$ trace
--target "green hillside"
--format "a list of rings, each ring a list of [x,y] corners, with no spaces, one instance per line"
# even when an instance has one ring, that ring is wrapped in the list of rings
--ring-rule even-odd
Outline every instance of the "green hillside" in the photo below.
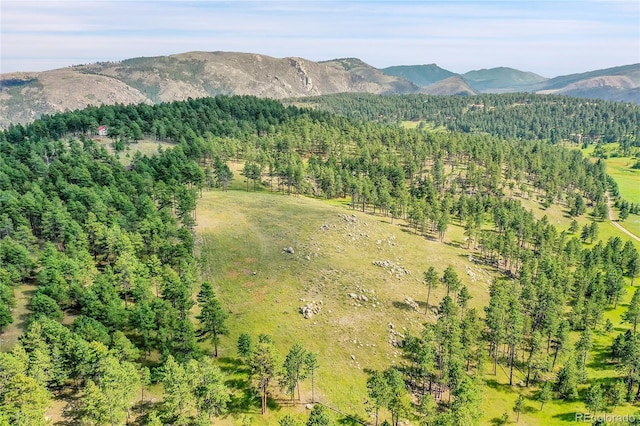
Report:
[[[420,424],[475,425],[514,420],[539,425],[572,423],[584,410],[624,415],[638,411],[640,292],[631,286],[640,271],[639,245],[608,220],[608,197],[627,202],[630,216],[639,215],[628,181],[616,184],[602,159],[585,158],[576,145],[505,137],[501,132],[454,132],[355,120],[323,111],[286,106],[273,100],[220,96],[159,105],[102,106],[47,117],[26,126],[14,125],[0,135],[0,330],[7,333],[0,355],[0,424],[101,424],[298,424],[317,417],[319,423],[374,424],[383,420]],[[628,122],[623,147],[631,154],[637,152],[637,130]],[[509,103],[515,98],[492,96],[487,101]],[[108,137],[94,135],[99,125],[108,127]],[[634,112],[604,105],[621,116]]]
[[[419,86],[427,86],[458,74],[439,67],[435,64],[429,64],[427,65],[416,65],[394,66],[381,69],[385,74],[403,78],[410,81]]]
[[[499,67],[497,68],[475,70],[462,74],[462,77],[475,89],[481,92],[485,91],[492,92],[506,92],[527,91],[531,90],[541,83],[545,82],[547,78],[541,76],[531,72],[525,72],[511,68],[505,67]]]

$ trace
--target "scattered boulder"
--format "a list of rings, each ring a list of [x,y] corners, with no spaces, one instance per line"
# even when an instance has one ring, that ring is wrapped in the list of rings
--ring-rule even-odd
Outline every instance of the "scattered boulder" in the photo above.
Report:
[[[317,303],[312,301],[303,306],[302,305],[299,309],[300,312],[303,316],[303,318],[308,319],[312,318],[315,315],[319,314],[321,311],[322,302],[321,301]]]
[[[398,278],[400,278],[405,275],[410,275],[411,271],[399,265],[395,264],[388,259],[383,260],[376,260],[372,262],[375,265],[386,269],[389,274],[394,275]]]
[[[283,250],[285,253],[294,254],[294,248],[290,246],[286,247]]]
[[[419,310],[419,306],[417,302],[410,297],[406,296],[404,301],[408,306],[417,311]]]

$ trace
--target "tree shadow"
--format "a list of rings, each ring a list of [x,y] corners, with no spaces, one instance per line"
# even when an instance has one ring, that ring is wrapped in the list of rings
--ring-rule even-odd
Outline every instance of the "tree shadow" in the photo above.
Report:
[[[446,241],[446,239],[443,243],[448,246],[456,248],[460,248],[462,247],[462,243],[461,242],[456,240],[454,241]],[[465,244],[465,249],[466,247],[466,242]]]
[[[554,415],[553,416],[554,419],[559,419],[560,421],[567,422],[573,422],[577,421],[576,417],[577,413],[575,412],[568,412],[566,413],[562,413]]]
[[[56,396],[56,400],[67,402],[62,410],[61,415],[63,419],[52,424],[59,426],[71,426],[79,424],[81,420],[80,405],[80,398],[79,393],[74,390],[74,387],[69,387],[67,388],[63,388],[61,393]]]
[[[367,425],[369,424],[366,419],[363,418],[359,416],[346,415],[339,417],[338,424],[342,425],[355,426]]]
[[[270,397],[268,397],[267,400],[267,408],[272,411],[276,411],[276,412],[281,410],[281,405],[276,398]]]
[[[229,387],[234,389],[237,391],[232,392],[230,400],[227,405],[229,412],[241,414],[260,414],[261,399],[257,392],[249,387],[247,382],[243,380],[230,380],[225,382]]]
[[[509,419],[507,417],[506,421],[503,417],[495,417],[490,420],[490,424],[496,426],[502,426],[508,423],[509,423]]]
[[[613,364],[611,358],[610,347],[602,345],[598,345],[590,350],[589,356],[587,360],[587,367],[595,369],[599,369],[606,368]]]
[[[497,379],[485,379],[485,384],[489,387],[500,392],[505,393],[513,393],[512,386],[508,384],[509,383],[503,384],[498,382]]]
[[[417,311],[416,309],[407,303],[402,301],[393,301],[392,304],[395,308],[405,311]]]
[[[218,364],[221,370],[226,373],[231,373],[244,370],[246,366],[244,364],[242,360],[238,358],[226,357],[221,357],[216,360],[218,360]]]

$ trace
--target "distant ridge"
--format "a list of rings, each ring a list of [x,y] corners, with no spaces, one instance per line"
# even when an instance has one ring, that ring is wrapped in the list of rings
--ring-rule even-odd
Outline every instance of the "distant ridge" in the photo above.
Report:
[[[506,67],[496,67],[498,68],[476,70],[462,74],[462,77],[475,89],[481,92],[509,92],[524,90],[533,86],[547,81],[547,78],[541,76],[531,72],[525,72]]]
[[[393,66],[381,69],[385,74],[406,79],[419,86],[428,86],[435,83],[457,75],[457,74],[442,68],[434,64],[428,64],[426,65],[409,65]]]
[[[456,75],[439,81],[423,88],[422,92],[427,94],[436,95],[448,95],[469,96],[478,94],[461,76]]]
[[[19,72],[0,75],[0,128],[6,128],[11,123],[26,123],[46,114],[84,108],[88,105],[154,103],[225,94],[249,95],[279,99],[341,93],[369,93],[382,95],[424,93],[439,95],[467,95],[490,92],[495,93],[525,91],[541,93],[554,93],[591,98],[640,103],[640,64],[629,65],[548,79],[536,74],[505,67],[471,71],[460,75],[434,65],[405,65],[378,69],[356,58],[345,58],[316,62],[297,57],[275,58],[265,54],[219,52],[190,52],[166,56],[133,58],[117,62],[101,62],[41,72]]]
[[[616,76],[625,76],[630,78],[635,83],[636,87],[640,86],[640,63],[628,65],[592,71],[555,77],[548,80],[544,86],[544,90],[557,89],[562,89],[570,84],[578,82],[582,80],[590,79],[595,77]]]

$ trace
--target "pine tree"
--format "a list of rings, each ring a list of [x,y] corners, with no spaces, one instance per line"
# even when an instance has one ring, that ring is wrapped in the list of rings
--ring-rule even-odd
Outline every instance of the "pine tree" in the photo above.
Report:
[[[214,292],[212,286],[209,282],[203,282],[197,297],[198,303],[201,309],[200,314],[196,317],[200,322],[200,328],[198,331],[198,338],[203,339],[209,336],[214,344],[214,356],[218,357],[218,352],[219,336],[228,334],[228,329],[225,323],[228,316],[227,312],[223,309]]]
[[[253,348],[251,336],[247,333],[241,333],[238,338],[237,347],[238,355],[245,360],[248,359],[251,354]]]
[[[309,417],[308,421],[306,422],[306,426],[332,426],[334,423],[329,415],[327,410],[324,406],[320,404],[316,404],[312,410]]]
[[[317,353],[307,352],[304,360],[306,373],[311,376],[311,383],[312,393],[311,402],[314,403],[315,401],[315,374],[319,367],[318,358]]]
[[[261,396],[261,413],[265,414],[267,410],[267,399],[269,391],[269,386],[271,382],[276,376],[279,364],[278,355],[274,345],[269,336],[261,335],[258,342],[253,350],[249,359],[249,365],[251,381],[258,390]]]
[[[439,281],[437,272],[433,266],[430,266],[424,273],[424,282],[428,289],[426,304],[426,312],[428,312],[430,295],[432,289],[438,286]]]
[[[541,386],[536,394],[536,399],[541,402],[540,410],[542,411],[544,406],[546,402],[550,401],[553,397],[553,391],[551,382],[545,382]]]
[[[379,409],[387,406],[392,398],[391,390],[385,377],[384,376],[383,372],[377,371],[373,371],[367,380],[367,388],[369,397],[372,402],[375,413],[375,419],[376,417],[375,425],[378,426],[379,418]]]
[[[443,274],[442,281],[447,289],[447,296],[452,292],[457,292],[461,284],[457,274],[454,269],[449,265],[445,270]]]
[[[517,398],[513,407],[513,411],[517,414],[516,423],[520,422],[519,421],[520,414],[524,411],[525,407],[524,402],[524,398],[520,393]]]
[[[556,383],[556,390],[561,398],[567,400],[575,400],[578,396],[578,375],[575,364],[575,360],[569,359],[563,367],[558,372]]]
[[[298,393],[298,400],[300,400],[300,382],[306,378],[305,362],[307,357],[307,352],[300,343],[295,343],[290,349],[284,360],[281,385],[290,393],[292,402],[293,401],[296,388]]]
[[[633,328],[633,334],[635,335],[637,331],[637,326],[640,319],[640,289],[636,289],[627,310],[622,317],[625,322],[632,324]]]
[[[600,384],[597,383],[590,386],[585,396],[585,404],[591,413],[595,414],[599,411],[605,408],[606,405],[602,389]]]

